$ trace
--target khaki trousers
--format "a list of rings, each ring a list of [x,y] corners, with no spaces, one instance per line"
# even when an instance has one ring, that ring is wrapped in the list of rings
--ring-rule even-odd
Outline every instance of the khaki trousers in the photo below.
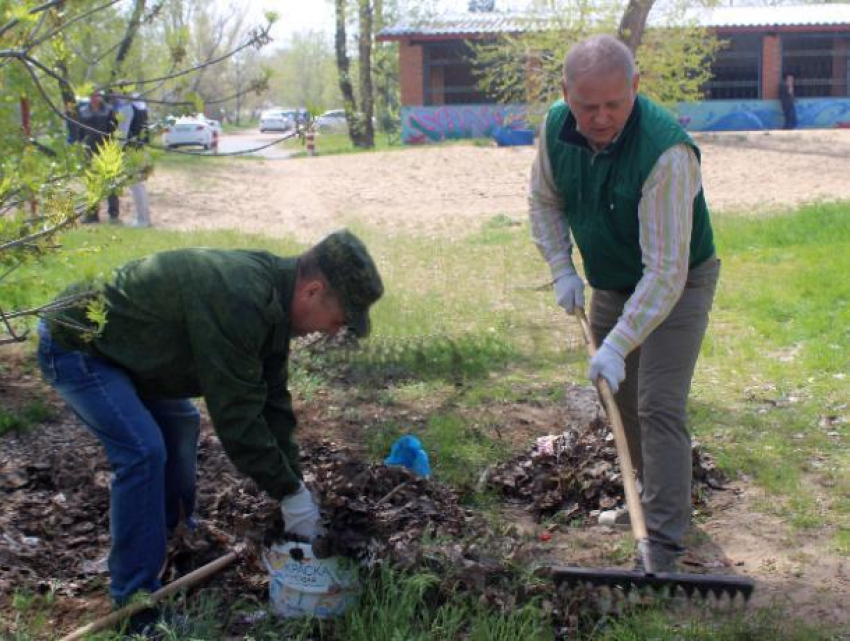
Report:
[[[615,396],[624,424],[633,464],[643,483],[642,500],[650,542],[671,550],[679,550],[690,523],[692,462],[690,435],[687,426],[686,407],[695,366],[706,329],[720,271],[720,261],[713,257],[689,271],[687,282],[681,297],[668,316],[626,360],[626,377]],[[598,346],[617,322],[630,295],[622,292],[594,289],[589,318],[595,340]]]

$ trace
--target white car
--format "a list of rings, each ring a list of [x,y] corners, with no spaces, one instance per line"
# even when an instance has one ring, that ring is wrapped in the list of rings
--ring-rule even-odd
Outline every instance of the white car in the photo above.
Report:
[[[198,114],[196,118],[201,121],[209,124],[217,135],[220,136],[222,135],[222,127],[219,121],[212,119],[208,118],[202,114]]]
[[[268,131],[287,131],[296,127],[296,112],[293,110],[270,110],[262,113],[259,124],[259,129],[262,134]]]
[[[168,126],[163,135],[163,144],[169,148],[197,145],[206,150],[210,149],[216,136],[216,134],[212,126],[204,120],[184,118],[178,120],[174,123]]]

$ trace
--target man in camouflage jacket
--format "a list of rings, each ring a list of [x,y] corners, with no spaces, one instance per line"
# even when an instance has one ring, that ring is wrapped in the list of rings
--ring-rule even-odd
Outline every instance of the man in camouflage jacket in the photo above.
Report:
[[[204,396],[212,422],[228,457],[263,490],[281,502],[286,531],[310,539],[321,533],[320,512],[302,480],[297,446],[292,437],[296,423],[286,382],[290,338],[317,332],[335,334],[345,325],[361,337],[369,333],[368,308],[384,293],[381,278],[365,246],[350,232],[336,232],[302,255],[288,259],[257,250],[182,249],[159,253],[119,267],[108,283],[96,289],[97,299],[48,316],[40,325],[39,364],[46,379],[102,443],[114,475],[111,490],[111,594],[117,605],[125,602],[138,590],[158,590],[168,534],[182,518],[190,522],[195,502],[195,478],[200,417],[190,398]],[[92,309],[105,310],[106,321],[100,329],[91,326]],[[83,283],[70,290],[91,289]]]

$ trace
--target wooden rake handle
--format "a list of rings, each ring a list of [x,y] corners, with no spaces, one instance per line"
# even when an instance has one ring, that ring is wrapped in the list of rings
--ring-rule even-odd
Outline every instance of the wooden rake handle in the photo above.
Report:
[[[647,539],[648,535],[642,506],[637,488],[635,471],[632,465],[632,461],[621,415],[619,411],[612,391],[608,383],[603,377],[599,377],[596,387],[612,427],[617,453],[622,475],[625,494],[633,534],[638,541],[643,541]],[[575,307],[575,313],[581,326],[588,352],[591,358],[595,355],[597,350],[586,314],[582,307]]]

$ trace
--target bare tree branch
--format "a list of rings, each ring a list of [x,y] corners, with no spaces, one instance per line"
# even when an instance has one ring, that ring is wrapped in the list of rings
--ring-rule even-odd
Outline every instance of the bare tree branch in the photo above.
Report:
[[[143,85],[177,78],[197,71],[223,61],[231,57],[237,53],[251,46],[261,46],[270,41],[269,32],[271,24],[254,30],[250,39],[235,49],[221,56],[197,65],[166,76],[145,80],[121,81],[114,83],[116,87],[132,85]]]
[[[114,80],[120,73],[126,58],[129,53],[141,23],[144,13],[146,0],[135,0],[133,10],[124,35],[120,42],[111,74],[111,79]]]
[[[77,16],[72,19],[65,22],[54,29],[28,45],[27,50],[33,49],[66,29],[71,25],[96,13],[104,10],[122,1],[120,0],[110,0],[110,2],[92,9]]]

